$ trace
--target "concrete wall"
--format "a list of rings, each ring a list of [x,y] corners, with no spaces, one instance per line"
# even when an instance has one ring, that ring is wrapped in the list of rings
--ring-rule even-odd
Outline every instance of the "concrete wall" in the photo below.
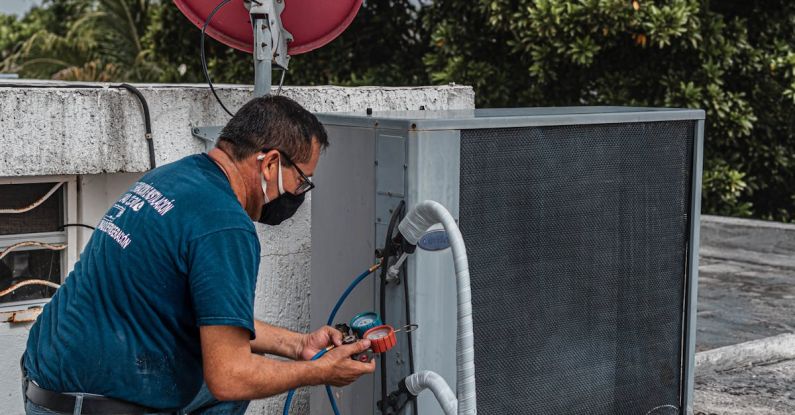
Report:
[[[0,154],[0,176],[72,174],[87,174],[109,172],[144,172],[149,168],[140,104],[127,90],[111,88],[87,89],[5,88],[0,80]],[[190,135],[190,127],[223,124],[230,118],[218,105],[206,87],[198,85],[139,85],[140,90],[149,103],[158,164],[173,161],[186,155],[203,151],[204,144]],[[380,110],[417,109],[422,105],[429,109],[474,108],[474,94],[470,87],[444,87],[392,88],[286,87],[283,93],[315,112]],[[226,106],[233,111],[251,98],[248,87],[220,85],[217,89]],[[49,82],[35,85],[52,86],[59,83]]]
[[[127,187],[149,168],[140,104],[128,91],[111,88],[92,89],[88,83],[82,88],[40,88],[44,86],[65,86],[54,82],[13,81],[13,84],[26,83],[22,87],[0,82],[0,177],[52,175],[79,175],[78,218],[83,223],[96,224],[105,211]],[[263,248],[255,311],[257,317],[268,322],[301,331],[309,330],[310,238],[310,203],[309,199],[292,219],[277,227],[257,227]],[[150,106],[157,164],[167,163],[204,150],[204,143],[190,134],[190,127],[224,124],[228,119],[204,85],[138,85]],[[474,107],[474,94],[470,87],[441,86],[437,87],[395,88],[286,87],[283,92],[314,112],[346,111],[418,109],[422,105],[429,109],[462,109]],[[18,362],[24,347],[30,325],[0,323],[0,414],[22,414]],[[220,85],[219,94],[230,109],[237,108],[249,99],[251,91],[249,87]],[[284,396],[253,403],[248,413],[259,414],[280,413]],[[294,402],[295,413],[308,413],[308,395],[303,391]],[[86,243],[90,231],[76,229],[81,244]]]

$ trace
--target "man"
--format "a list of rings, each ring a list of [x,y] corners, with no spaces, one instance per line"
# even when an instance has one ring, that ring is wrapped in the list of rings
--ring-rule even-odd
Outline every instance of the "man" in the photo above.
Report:
[[[324,128],[313,115],[287,97],[271,96],[254,99],[242,107],[223,129],[217,146],[207,154],[194,155],[153,170],[132,186],[105,215],[67,280],[46,307],[31,329],[23,362],[23,387],[27,414],[165,413],[236,414],[244,413],[249,400],[276,395],[298,386],[328,384],[343,386],[374,370],[374,362],[359,363],[349,357],[369,348],[369,340],[341,346],[341,333],[328,326],[303,336],[253,319],[254,292],[261,251],[252,220],[273,225],[291,217],[313,185],[311,179],[322,149],[329,145]],[[314,354],[332,344],[336,347],[319,360],[309,361]],[[264,353],[287,357],[287,361],[262,357]]]

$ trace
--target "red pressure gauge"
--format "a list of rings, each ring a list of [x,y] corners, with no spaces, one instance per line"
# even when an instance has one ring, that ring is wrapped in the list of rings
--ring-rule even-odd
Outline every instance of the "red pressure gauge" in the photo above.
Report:
[[[394,327],[387,325],[380,325],[367,330],[362,337],[371,341],[371,350],[376,353],[383,353],[389,350],[396,345],[396,339]]]

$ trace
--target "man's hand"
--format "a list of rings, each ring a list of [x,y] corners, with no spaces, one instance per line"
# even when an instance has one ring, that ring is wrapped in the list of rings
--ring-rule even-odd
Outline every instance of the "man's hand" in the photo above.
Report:
[[[365,339],[354,343],[336,347],[317,360],[311,363],[316,363],[320,369],[324,380],[323,383],[338,387],[345,386],[355,381],[361,376],[375,371],[375,360],[365,363],[351,359],[351,356],[366,351],[370,346],[370,341]]]
[[[329,326],[325,326],[315,331],[304,335],[303,335],[296,355],[299,360],[309,360],[316,354],[330,345],[341,346],[343,337],[341,331]]]

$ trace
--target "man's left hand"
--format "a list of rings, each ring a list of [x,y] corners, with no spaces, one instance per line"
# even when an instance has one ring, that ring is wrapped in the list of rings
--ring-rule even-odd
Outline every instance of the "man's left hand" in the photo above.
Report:
[[[299,360],[303,360],[308,361],[316,354],[330,345],[341,346],[343,337],[340,331],[330,326],[326,326],[305,335],[301,338],[300,349],[297,354]]]

